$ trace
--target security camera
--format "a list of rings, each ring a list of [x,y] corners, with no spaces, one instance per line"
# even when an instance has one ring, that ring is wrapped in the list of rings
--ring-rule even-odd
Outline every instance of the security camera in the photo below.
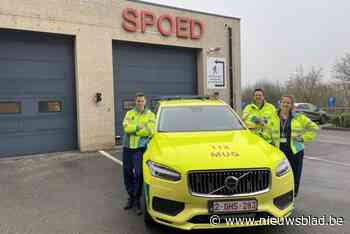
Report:
[[[229,27],[229,26],[226,22],[224,25],[225,28]]]

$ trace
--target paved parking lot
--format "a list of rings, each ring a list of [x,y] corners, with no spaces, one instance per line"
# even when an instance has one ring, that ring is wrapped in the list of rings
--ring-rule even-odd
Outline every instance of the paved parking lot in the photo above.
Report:
[[[51,154],[45,157],[0,160],[0,233],[31,233],[35,234],[62,233],[67,234],[86,233],[115,233],[119,234],[136,233],[152,233],[156,234],[175,233],[185,233],[159,226],[147,231],[143,223],[142,217],[138,217],[133,211],[125,212],[122,208],[126,198],[122,181],[122,170],[119,164],[97,152],[86,153],[69,152],[65,153]],[[319,217],[325,215],[345,218],[345,224],[341,226],[282,226],[216,231],[210,233],[350,233],[350,188],[349,184],[350,174],[350,132],[322,131],[317,140],[306,147],[306,157],[300,195],[297,200],[295,216],[308,215]],[[107,152],[117,159],[122,158],[118,150],[112,150]],[[208,231],[194,231],[193,233],[209,233]]]

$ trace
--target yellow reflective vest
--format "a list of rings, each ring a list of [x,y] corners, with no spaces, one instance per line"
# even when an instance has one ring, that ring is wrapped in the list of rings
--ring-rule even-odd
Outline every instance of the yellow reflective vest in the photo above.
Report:
[[[262,107],[260,108],[254,103],[249,104],[245,107],[243,111],[242,118],[247,127],[255,133],[260,136],[264,139],[269,143],[272,144],[272,139],[271,135],[272,135],[271,117],[276,114],[276,110],[274,106],[271,104],[265,101]],[[262,120],[264,122],[262,123],[258,123],[258,119]]]
[[[304,143],[307,142],[312,141],[316,136],[319,128],[317,124],[312,121],[302,113],[298,113],[292,112],[291,115],[291,133],[290,146],[292,150],[293,154],[296,154],[304,149]],[[277,111],[271,123],[273,129],[272,134],[272,138],[275,146],[279,148],[280,142],[280,127],[281,121]]]
[[[155,114],[147,108],[142,112],[138,112],[137,108],[133,108],[133,109],[127,112],[123,121],[123,127],[124,133],[123,142],[123,146],[127,148],[134,149],[142,148],[146,147],[149,140],[154,133],[155,129]]]

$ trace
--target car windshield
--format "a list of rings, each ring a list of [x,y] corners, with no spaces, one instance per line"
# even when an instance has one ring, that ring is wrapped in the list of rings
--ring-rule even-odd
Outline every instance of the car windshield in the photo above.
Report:
[[[243,130],[244,128],[239,119],[232,112],[227,106],[177,106],[175,107],[164,107],[161,109],[158,128],[158,131],[163,132],[180,132],[213,131]]]

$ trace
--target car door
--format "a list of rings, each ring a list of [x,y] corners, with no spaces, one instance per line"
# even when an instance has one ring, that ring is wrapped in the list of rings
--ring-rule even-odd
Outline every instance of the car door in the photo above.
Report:
[[[305,103],[306,108],[304,113],[313,121],[318,121],[319,119],[318,109],[317,106],[314,105],[310,103],[306,104]]]
[[[300,112],[304,114],[309,118],[312,119],[312,115],[310,110],[310,106],[308,104],[304,103],[302,104],[297,105],[297,112]]]

